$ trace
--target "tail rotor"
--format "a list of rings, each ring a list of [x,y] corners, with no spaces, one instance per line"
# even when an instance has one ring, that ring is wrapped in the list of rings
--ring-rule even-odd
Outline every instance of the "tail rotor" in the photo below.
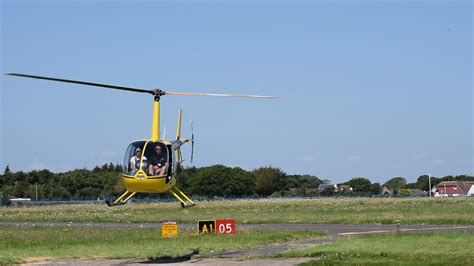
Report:
[[[195,136],[194,138],[193,122],[191,122],[191,129],[192,133],[191,138],[191,157],[190,161],[192,164],[193,160],[194,144]]]

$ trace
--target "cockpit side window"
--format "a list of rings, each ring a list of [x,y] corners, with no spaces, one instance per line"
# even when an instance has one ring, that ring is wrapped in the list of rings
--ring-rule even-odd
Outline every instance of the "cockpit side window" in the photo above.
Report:
[[[167,171],[169,167],[168,152],[166,145],[160,142],[148,142],[147,147],[146,145],[145,155],[148,159],[149,164],[147,171],[147,175],[152,176],[161,176],[166,175]]]

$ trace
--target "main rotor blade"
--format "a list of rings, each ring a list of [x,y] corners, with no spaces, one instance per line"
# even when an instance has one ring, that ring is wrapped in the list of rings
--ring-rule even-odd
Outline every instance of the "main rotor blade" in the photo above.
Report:
[[[227,97],[236,97],[255,98],[261,98],[274,99],[279,97],[273,96],[251,95],[241,94],[222,94],[204,93],[184,92],[172,92],[166,91],[165,94],[168,95],[190,96],[208,96]]]
[[[259,98],[274,99],[279,97],[273,96],[250,95],[242,94],[225,94],[205,93],[183,92],[167,92],[159,90],[149,90],[130,87],[119,86],[106,84],[97,83],[81,81],[64,79],[49,77],[32,75],[16,73],[7,73],[4,75],[8,75],[22,77],[37,79],[47,80],[60,82],[78,84],[106,88],[120,90],[151,94],[154,95],[166,95],[193,96],[205,96],[228,97],[234,97],[255,98]]]
[[[4,75],[8,75],[22,77],[47,80],[61,82],[78,84],[92,86],[107,88],[112,89],[122,90],[135,92],[144,93],[154,94],[154,90],[148,90],[129,87],[118,86],[105,84],[96,83],[80,81],[73,80],[63,79],[48,77],[31,75],[15,73],[7,73]]]

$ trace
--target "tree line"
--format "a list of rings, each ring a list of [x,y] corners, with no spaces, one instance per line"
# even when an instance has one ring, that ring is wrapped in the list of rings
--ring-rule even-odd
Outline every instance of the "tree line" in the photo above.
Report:
[[[34,199],[38,194],[38,199],[42,200],[47,199],[79,199],[113,195],[123,190],[120,180],[121,165],[105,164],[101,167],[97,166],[93,170],[79,169],[62,173],[53,173],[46,169],[37,171],[24,172],[20,171],[16,172],[12,172],[7,165],[3,175],[0,175],[0,195],[4,198],[29,198]]]
[[[376,195],[380,193],[383,186],[392,191],[393,195],[397,195],[404,196],[409,189],[417,189],[428,192],[435,186],[441,182],[446,181],[474,181],[474,176],[466,175],[460,175],[454,176],[450,175],[442,177],[435,177],[427,175],[422,175],[417,178],[417,181],[412,183],[408,183],[404,177],[394,177],[390,179],[381,185],[380,183],[371,183],[371,181],[366,178],[362,177],[355,177],[344,183],[341,183],[341,185],[349,185],[352,189],[352,193],[365,193],[373,195]],[[343,194],[348,192],[343,190],[338,192]],[[431,189],[430,186],[430,178],[431,180]],[[333,194],[337,194],[335,191]]]
[[[245,197],[252,196],[332,196],[336,195],[347,196],[370,196],[380,194],[381,187],[385,186],[389,189],[393,190],[395,195],[399,194],[405,189],[416,188],[421,190],[428,191],[428,175],[422,175],[413,183],[408,183],[404,177],[394,177],[383,184],[375,183],[364,177],[355,177],[343,183],[338,184],[340,189],[335,189],[333,185],[324,190],[317,189],[322,184],[330,184],[330,181],[311,175],[290,175],[275,167],[263,167],[250,171],[237,167],[229,167],[222,165],[214,165],[202,167],[177,168],[177,185],[191,196]],[[28,198],[35,199],[37,194],[39,200],[52,199],[86,199],[110,197],[121,194],[124,190],[121,177],[122,167],[118,164],[108,163],[90,170],[86,169],[78,169],[62,173],[54,173],[47,170],[24,172],[20,171],[16,172],[10,171],[8,165],[0,178],[0,198]],[[474,176],[461,175],[459,176],[431,177],[432,187],[442,181],[462,180],[469,181],[474,181]],[[352,192],[346,189],[352,187]]]

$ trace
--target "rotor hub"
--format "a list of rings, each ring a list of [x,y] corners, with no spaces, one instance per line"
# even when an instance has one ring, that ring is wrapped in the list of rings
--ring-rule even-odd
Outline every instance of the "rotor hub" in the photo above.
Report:
[[[153,89],[151,92],[152,95],[153,93],[155,101],[159,101],[161,96],[165,95],[166,93],[166,92],[160,89]]]

